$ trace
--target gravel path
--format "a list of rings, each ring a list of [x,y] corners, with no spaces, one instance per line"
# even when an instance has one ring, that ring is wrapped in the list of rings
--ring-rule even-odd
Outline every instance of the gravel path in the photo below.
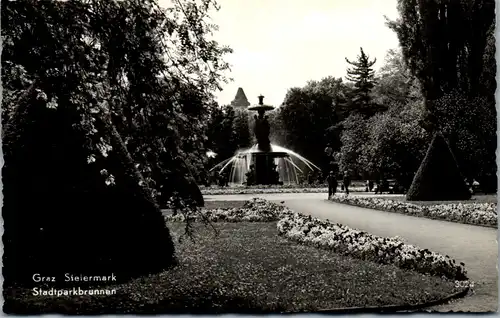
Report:
[[[474,282],[474,294],[467,297],[445,305],[435,307],[430,309],[442,311],[489,312],[498,310],[498,281],[497,262],[498,258],[497,229],[422,218],[350,206],[325,200],[326,194],[310,193],[295,194],[227,195],[205,196],[206,200],[247,200],[254,197],[260,197],[274,201],[285,201],[285,205],[295,211],[334,221],[381,236],[391,237],[396,235],[401,236],[406,243],[416,245],[449,256],[459,262],[464,262],[466,266],[470,280]]]

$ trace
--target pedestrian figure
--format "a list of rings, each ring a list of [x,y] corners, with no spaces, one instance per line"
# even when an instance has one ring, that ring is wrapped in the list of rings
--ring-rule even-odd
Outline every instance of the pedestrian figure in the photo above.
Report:
[[[309,172],[307,176],[307,178],[308,184],[312,184],[313,178],[313,176],[311,172]]]
[[[327,179],[328,187],[328,199],[330,199],[336,192],[337,187],[338,185],[336,177],[333,171],[330,171],[330,172],[326,179]]]
[[[223,176],[224,180],[223,183],[225,187],[228,187],[229,185],[229,178],[230,176],[229,171],[225,171],[225,172]]]
[[[375,190],[375,194],[379,194],[378,193],[382,194],[381,189],[382,191],[381,185],[382,187],[382,183],[380,178],[378,178],[376,182]]]
[[[384,178],[383,180],[382,178],[382,191],[386,191],[386,192],[390,193],[389,185],[388,180]],[[382,195],[382,192],[381,193]]]
[[[374,185],[374,184],[373,180],[369,180],[369,185],[368,183],[369,191],[370,192],[372,192]]]
[[[223,187],[224,185],[223,173],[222,172],[218,172],[217,176],[217,180],[220,187]]]
[[[349,195],[349,191],[348,187],[349,187],[351,181],[349,176],[348,171],[344,171],[343,180],[343,185],[345,189],[347,195]]]
[[[317,180],[318,182],[318,184],[322,184],[324,182],[324,178],[322,172],[319,172]]]

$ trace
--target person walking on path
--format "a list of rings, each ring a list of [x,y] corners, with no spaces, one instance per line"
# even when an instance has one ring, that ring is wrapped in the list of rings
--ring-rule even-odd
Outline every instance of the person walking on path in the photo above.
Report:
[[[336,178],[336,177],[333,171],[330,171],[330,172],[326,179],[327,179],[328,187],[328,199],[330,199],[336,192],[336,191],[338,184]]]
[[[347,195],[349,195],[349,191],[348,187],[349,187],[351,181],[349,176],[348,171],[344,171],[343,180],[343,185],[345,189]]]

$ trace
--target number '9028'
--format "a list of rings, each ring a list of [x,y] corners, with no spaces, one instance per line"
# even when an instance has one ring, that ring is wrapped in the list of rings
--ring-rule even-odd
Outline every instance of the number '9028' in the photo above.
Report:
[[[455,287],[458,288],[473,288],[474,286],[474,282],[472,281],[467,280],[463,281],[455,281]]]

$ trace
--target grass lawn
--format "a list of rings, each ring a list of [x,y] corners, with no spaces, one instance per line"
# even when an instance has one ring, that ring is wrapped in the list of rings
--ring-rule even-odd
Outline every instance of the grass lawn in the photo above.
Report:
[[[204,209],[210,209],[221,208],[225,209],[230,208],[239,208],[243,207],[243,206],[246,201],[205,201],[205,206],[201,208]],[[165,215],[171,214],[173,212],[172,209],[162,209],[162,213]]]
[[[52,313],[109,314],[132,313],[138,314],[185,313],[223,313],[227,312],[254,313],[285,311],[313,311],[330,308],[414,304],[442,298],[456,291],[453,282],[402,270],[396,267],[352,259],[312,247],[299,245],[278,236],[275,222],[263,223],[214,223],[220,234],[216,237],[212,229],[201,224],[195,224],[196,241],[184,240],[179,243],[177,239],[184,231],[184,223],[168,223],[176,242],[179,266],[174,269],[132,281],[123,285],[115,286],[118,294],[109,296],[51,297],[34,296],[27,290],[4,289],[4,312],[21,314]]]
[[[470,200],[454,201],[407,201],[405,196],[385,196],[380,198],[387,199],[397,201],[401,201],[415,204],[424,205],[450,204],[453,203],[461,203],[465,204],[470,203],[497,203],[497,196],[494,194],[490,194],[484,195],[473,195]]]
[[[205,206],[203,207],[207,209],[222,208],[240,208],[243,206],[246,201],[205,201]]]

